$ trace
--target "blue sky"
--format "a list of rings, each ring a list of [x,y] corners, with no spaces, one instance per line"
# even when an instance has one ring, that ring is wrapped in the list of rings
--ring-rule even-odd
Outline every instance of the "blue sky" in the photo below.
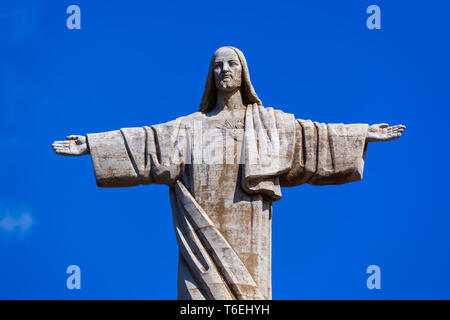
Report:
[[[197,111],[203,90],[210,57],[219,46],[228,45],[239,47],[246,56],[255,90],[265,105],[293,113],[299,118],[324,122],[405,124],[407,128],[401,140],[369,145],[363,181],[340,186],[303,186],[283,189],[283,200],[274,203],[273,228],[273,299],[449,299],[450,240],[447,184],[450,180],[448,139],[449,93],[449,3],[444,1],[229,1],[225,2],[63,1],[17,1],[3,0],[0,5],[0,182],[0,299],[176,299],[176,281],[178,250],[172,224],[167,186],[143,186],[130,188],[104,189],[96,187],[90,156],[75,158],[55,156],[50,144],[70,134],[83,134],[160,123]],[[66,285],[66,267],[73,264],[81,267],[82,290],[67,290]],[[381,9],[381,30],[367,30],[365,8],[376,3]],[[368,290],[366,286],[366,268],[373,263],[381,268],[381,290]],[[72,3],[81,7],[81,30],[67,30],[66,9]]]

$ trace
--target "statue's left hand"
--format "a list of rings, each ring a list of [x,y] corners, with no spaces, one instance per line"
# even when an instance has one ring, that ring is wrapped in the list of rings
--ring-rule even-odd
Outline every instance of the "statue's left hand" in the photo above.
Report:
[[[388,124],[384,123],[380,124],[375,124],[369,127],[367,135],[367,142],[386,141],[393,140],[399,138],[404,130],[405,130],[406,126],[402,125],[389,126]]]

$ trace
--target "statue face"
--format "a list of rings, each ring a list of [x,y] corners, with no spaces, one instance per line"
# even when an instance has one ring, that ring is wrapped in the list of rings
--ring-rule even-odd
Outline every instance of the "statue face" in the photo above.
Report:
[[[215,83],[218,90],[227,91],[231,91],[240,88],[242,80],[242,67],[239,58],[234,50],[225,47],[217,50],[215,54],[214,74],[215,78]]]

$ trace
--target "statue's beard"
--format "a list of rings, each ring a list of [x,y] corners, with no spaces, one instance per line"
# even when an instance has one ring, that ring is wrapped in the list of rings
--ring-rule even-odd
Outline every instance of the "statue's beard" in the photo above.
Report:
[[[238,89],[241,87],[241,83],[240,79],[228,78],[227,79],[218,81],[216,84],[217,89],[225,91],[230,91]]]

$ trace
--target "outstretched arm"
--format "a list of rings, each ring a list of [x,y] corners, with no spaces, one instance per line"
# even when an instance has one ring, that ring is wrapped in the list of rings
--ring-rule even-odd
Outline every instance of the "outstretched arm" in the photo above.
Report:
[[[91,134],[85,136],[75,135],[67,136],[65,141],[55,141],[52,146],[56,154],[67,156],[78,156],[90,154],[92,159],[97,185],[101,187],[125,187],[151,183],[172,185],[180,173],[181,160],[176,137],[177,139],[178,123],[164,124],[148,127],[124,128],[123,129]]]
[[[387,123],[382,123],[380,124],[375,124],[369,127],[368,129],[366,141],[368,142],[387,141],[393,140],[399,138],[404,130],[405,130],[406,126],[402,125],[389,126]]]
[[[79,135],[68,135],[65,141],[55,141],[52,146],[56,154],[67,156],[78,156],[85,155],[90,153],[86,137]]]
[[[280,177],[280,186],[293,186],[305,183],[316,185],[340,184],[355,181],[362,179],[367,142],[388,141],[399,138],[405,129],[404,125],[390,126],[384,123],[371,125],[361,124],[325,124],[298,119],[294,157],[292,168]]]

